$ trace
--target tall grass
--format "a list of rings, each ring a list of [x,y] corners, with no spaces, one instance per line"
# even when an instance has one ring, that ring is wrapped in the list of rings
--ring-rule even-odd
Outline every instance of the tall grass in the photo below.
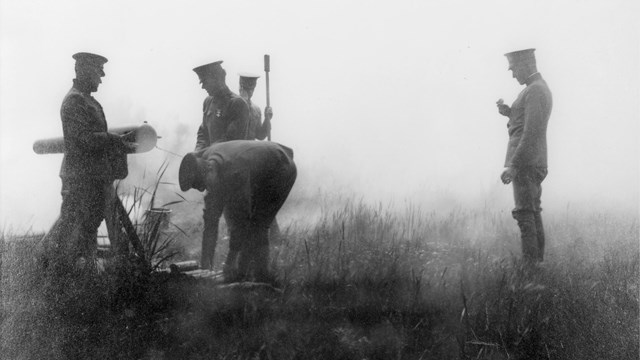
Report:
[[[419,206],[407,203],[402,209],[379,203],[372,205],[363,200],[349,199],[329,204],[318,216],[316,224],[292,225],[283,231],[281,243],[272,246],[271,266],[278,279],[279,291],[268,288],[217,287],[207,282],[153,272],[138,286],[123,286],[98,276],[91,287],[84,288],[93,300],[83,311],[102,317],[91,326],[73,317],[73,313],[51,312],[46,301],[25,307],[25,299],[33,298],[41,281],[33,275],[36,264],[27,242],[5,242],[2,262],[3,296],[3,316],[3,335],[14,326],[25,329],[13,336],[26,341],[4,341],[1,350],[29,359],[45,353],[63,355],[70,338],[80,345],[81,355],[91,355],[95,358],[270,359],[638,359],[638,302],[639,260],[637,219],[609,214],[545,215],[548,243],[547,259],[542,267],[530,268],[519,262],[519,234],[514,221],[509,216],[486,209],[457,209],[445,214],[423,211]],[[48,316],[65,323],[64,332],[53,332],[39,320]],[[28,332],[40,335],[50,346],[38,351],[36,338],[26,336]],[[110,269],[121,280],[132,275],[121,266]],[[199,236],[199,230],[188,228],[185,233]]]

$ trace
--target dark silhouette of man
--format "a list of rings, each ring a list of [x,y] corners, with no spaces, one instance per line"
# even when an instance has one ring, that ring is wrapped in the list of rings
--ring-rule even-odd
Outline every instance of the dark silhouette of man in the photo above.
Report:
[[[91,94],[97,91],[104,73],[104,64],[108,61],[105,57],[90,53],[82,52],[74,55],[76,77],[73,81],[73,85],[63,100],[61,107],[61,117],[64,139],[64,155],[60,172],[62,183],[62,203],[60,216],[45,238],[45,245],[54,248],[49,250],[70,258],[79,268],[95,257],[97,249],[97,230],[106,214],[107,203],[114,194],[112,184],[114,180],[126,177],[128,171],[126,155],[133,145],[126,141],[124,136],[107,132],[107,122],[102,106]]]
[[[230,282],[240,280],[271,281],[268,272],[269,250],[269,226],[284,203],[295,181],[297,172],[293,157],[293,152],[290,148],[274,142],[244,140],[216,143],[198,153],[187,154],[181,162],[179,178],[180,186],[183,191],[193,188],[202,191],[206,189],[209,193],[223,209],[230,232],[229,251],[224,267],[225,281]],[[203,248],[203,253],[211,257],[205,261],[213,263],[213,252],[206,252]],[[203,247],[211,245],[203,243]],[[215,250],[215,242],[211,248]]]
[[[537,69],[534,53],[534,49],[526,49],[505,54],[509,63],[509,69],[518,83],[525,86],[510,108],[499,100],[497,104],[499,113],[510,118],[507,124],[509,139],[505,163],[505,169],[501,175],[501,179],[504,184],[513,183],[513,190],[515,205],[512,214],[518,225],[521,233],[521,237],[523,258],[529,262],[542,262],[544,257],[545,237],[541,214],[541,184],[547,174],[547,148],[546,131],[552,108],[552,95],[547,84]]]
[[[203,104],[203,119],[198,131],[195,152],[203,150],[216,143],[234,140],[246,140],[250,118],[249,108],[245,100],[231,91],[226,84],[226,72],[221,66],[222,61],[217,61],[194,68],[193,71],[198,75],[202,88],[207,91],[208,95]],[[202,242],[201,267],[209,270],[213,265],[213,257],[218,234],[219,222],[223,212],[223,206],[208,190],[204,199],[205,204],[203,214],[204,226]]]

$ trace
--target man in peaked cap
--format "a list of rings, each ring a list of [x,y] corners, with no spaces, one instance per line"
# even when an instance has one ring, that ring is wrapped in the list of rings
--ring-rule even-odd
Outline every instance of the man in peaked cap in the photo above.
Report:
[[[226,282],[249,280],[261,282],[271,279],[268,269],[269,257],[269,243],[268,230],[277,213],[284,203],[295,181],[297,172],[293,157],[293,150],[285,146],[274,142],[243,140],[216,143],[199,153],[186,154],[180,165],[179,180],[181,190],[186,191],[192,188],[202,191],[206,189],[224,209],[225,218],[230,230],[229,250],[223,270]],[[216,243],[203,243],[202,264],[212,264]]]
[[[208,95],[203,104],[203,119],[198,131],[195,152],[200,152],[213,144],[233,140],[246,140],[250,117],[249,107],[246,102],[239,96],[231,91],[226,84],[226,72],[221,65],[222,61],[217,61],[194,68],[193,70],[198,75],[202,88],[207,91]],[[213,266],[212,261],[218,234],[219,220],[223,212],[223,205],[208,191],[204,199],[205,204],[203,213],[204,225],[202,245],[203,250],[201,267],[207,269]]]
[[[203,106],[203,119],[198,131],[197,138],[196,151],[202,150],[214,143],[232,140],[241,140],[246,138],[247,130],[249,122],[249,108],[245,101],[239,96],[231,91],[226,84],[226,71],[221,67],[222,60],[200,66],[193,69],[198,76],[202,87],[209,95],[205,100]]]
[[[112,184],[114,180],[126,177],[127,173],[126,153],[132,145],[127,142],[123,136],[107,132],[107,124],[102,105],[90,94],[97,91],[104,73],[104,64],[108,61],[105,57],[95,54],[83,52],[74,54],[76,77],[73,81],[73,86],[66,95],[61,106],[61,117],[65,149],[60,174],[62,181],[62,203],[60,216],[46,237],[46,246],[52,246],[60,255],[71,256],[78,266],[95,256],[97,248],[97,230],[105,215],[105,209],[112,193]]]
[[[497,103],[499,113],[509,118],[507,126],[509,138],[504,170],[501,176],[501,181],[505,184],[513,183],[513,190],[515,205],[512,214],[520,229],[521,235],[523,258],[529,262],[543,262],[545,237],[541,215],[541,184],[547,174],[547,148],[546,131],[552,108],[552,95],[545,81],[537,70],[534,49],[526,49],[505,54],[507,58],[512,75],[520,84],[525,86],[511,106],[505,105],[501,98]]]
[[[239,92],[241,97],[248,103],[250,110],[250,119],[247,140],[251,140],[255,139],[262,140],[266,138],[271,129],[271,120],[273,116],[272,108],[269,106],[265,108],[265,118],[263,123],[262,120],[262,112],[260,108],[257,104],[253,103],[251,99],[255,89],[259,75],[256,75],[248,73],[241,73],[239,76]]]

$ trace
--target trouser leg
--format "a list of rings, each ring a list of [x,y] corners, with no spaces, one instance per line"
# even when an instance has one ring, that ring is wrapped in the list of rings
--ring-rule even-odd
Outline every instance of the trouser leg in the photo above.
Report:
[[[245,244],[249,236],[247,222],[244,218],[235,219],[230,216],[226,216],[228,227],[229,225],[229,250],[225,264],[223,269],[226,282],[232,282],[240,280],[246,276],[249,269],[245,252]]]
[[[246,271],[250,279],[259,282],[266,282],[270,279],[268,266],[269,262],[269,242],[268,235],[269,229],[268,222],[261,222],[257,223],[253,223],[251,227],[249,237],[250,241],[246,245],[243,250],[244,264],[248,267]]]
[[[270,244],[274,244],[276,245],[280,244],[281,240],[281,233],[280,228],[278,222],[276,218],[275,217],[271,224],[269,230],[269,240]]]
[[[205,207],[203,212],[204,226],[202,241],[201,266],[204,269],[209,269],[213,268],[215,251],[217,243],[219,223],[223,210],[223,204],[221,200],[210,193],[205,194]]]
[[[64,232],[62,241],[67,241],[71,244],[73,256],[78,257],[94,257],[97,251],[97,231],[100,224],[104,218],[105,212],[106,197],[111,183],[100,179],[74,179],[72,180],[63,181],[63,198],[62,213],[61,217],[65,220]]]
[[[112,254],[124,256],[128,255],[129,251],[129,239],[127,234],[123,230],[123,224],[121,216],[124,216],[118,211],[119,210],[117,202],[121,201],[119,200],[116,189],[111,185],[108,194],[107,192],[105,211],[105,221]]]
[[[541,194],[542,190],[541,183],[546,176],[546,168],[534,168],[527,167],[518,169],[516,176],[513,181],[513,187],[515,206],[512,213],[518,224],[521,234],[523,258],[529,261],[542,261],[543,257],[545,238],[540,214]]]
[[[201,259],[201,267],[204,269],[211,269],[213,266],[218,234],[219,221],[219,217],[213,215],[205,214],[204,217],[204,228],[202,240]]]
[[[237,269],[238,265],[237,263],[239,251],[233,250],[230,248],[225,261],[223,268],[223,272],[225,279],[229,280],[237,278]]]
[[[541,214],[540,212],[536,212],[534,215],[536,229],[537,241],[537,260],[542,262],[544,258],[545,244],[545,234]]]
[[[253,271],[256,281],[265,282],[270,282],[272,279],[269,269],[269,257],[271,234],[279,233],[279,228],[276,219],[276,215],[286,200],[289,193],[296,179],[296,168],[292,163],[288,163],[273,171],[265,178],[260,182],[258,188],[261,190],[255,192],[253,200],[254,207],[252,213],[252,244],[251,255],[253,262]]]

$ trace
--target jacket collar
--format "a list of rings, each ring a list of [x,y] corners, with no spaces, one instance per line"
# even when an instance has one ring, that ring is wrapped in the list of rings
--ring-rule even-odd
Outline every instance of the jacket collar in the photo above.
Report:
[[[525,83],[527,86],[534,82],[534,81],[538,80],[542,78],[540,73],[538,72],[536,72],[532,74],[525,80]]]
[[[232,97],[232,93],[229,88],[225,86],[225,88],[220,90],[218,93],[213,94],[213,101],[216,103],[222,103],[227,101]]]
[[[86,82],[77,79],[73,79],[73,87],[85,95],[89,95],[91,94],[90,85]]]

